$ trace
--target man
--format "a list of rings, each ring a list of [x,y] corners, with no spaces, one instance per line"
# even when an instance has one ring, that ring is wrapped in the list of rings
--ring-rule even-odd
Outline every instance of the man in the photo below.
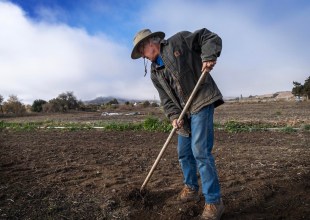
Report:
[[[224,206],[221,197],[219,181],[212,152],[214,136],[213,129],[213,117],[214,109],[223,103],[222,95],[210,74],[207,74],[205,79],[195,96],[185,118],[179,121],[177,120],[183,109],[202,72],[205,71],[210,72],[216,64],[217,59],[220,55],[222,47],[222,43],[221,38],[217,35],[204,28],[196,31],[192,33],[187,31],[179,32],[168,39],[164,40],[165,34],[162,32],[156,32],[152,33],[149,29],[145,29],[138,32],[134,38],[134,47],[131,54],[131,59],[146,58],[152,62],[151,67],[151,78],[154,85],[158,91],[166,116],[171,120],[173,127],[177,128],[178,136],[178,157],[184,177],[184,187],[178,197],[182,202],[193,201],[199,201],[197,168],[199,171],[202,187],[202,192],[205,198],[205,207],[201,217],[204,219],[220,219],[224,211]]]

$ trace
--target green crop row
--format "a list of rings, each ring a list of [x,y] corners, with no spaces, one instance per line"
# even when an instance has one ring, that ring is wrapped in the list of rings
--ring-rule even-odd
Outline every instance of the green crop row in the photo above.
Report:
[[[171,131],[172,127],[171,123],[167,120],[160,120],[154,117],[148,117],[142,122],[130,123],[114,122],[110,123],[102,122],[85,123],[79,122],[57,122],[53,121],[35,122],[25,122],[21,123],[0,121],[0,130],[6,129],[11,130],[24,130],[29,131],[39,129],[50,129],[61,128],[65,130],[73,131],[78,130],[88,130],[98,128],[106,130],[121,131],[129,130],[133,130],[142,131],[140,130],[149,131],[167,132]],[[305,125],[301,128],[294,128],[289,126],[278,128],[271,124],[261,124],[246,122],[228,121],[223,124],[215,123],[214,125],[215,129],[222,130],[235,133],[238,132],[264,131],[273,129],[278,131],[289,132],[294,132],[298,129],[301,129],[305,131],[310,131],[310,125]]]
[[[173,128],[168,120],[164,120],[162,121],[156,118],[152,117],[147,117],[143,122],[131,123],[126,123],[120,122],[118,123],[114,122],[110,123],[100,122],[89,123],[89,122],[85,123],[79,122],[56,122],[52,121],[38,122],[25,122],[21,123],[13,122],[8,122],[0,121],[0,130],[6,129],[11,130],[24,130],[29,131],[39,129],[55,129],[60,128],[66,130],[72,131],[79,130],[87,130],[91,129],[100,128],[107,130],[121,131],[128,130],[138,130],[153,131],[168,132]]]
[[[310,131],[310,125],[305,125],[302,127],[291,127],[293,126],[278,127],[277,125],[270,123],[271,124],[265,123],[262,124],[258,123],[246,122],[228,121],[223,124],[219,124],[215,125],[215,129],[216,128],[222,129],[228,132],[234,132],[232,133],[241,132],[261,131],[274,130],[274,131],[289,132],[295,132],[298,130]]]

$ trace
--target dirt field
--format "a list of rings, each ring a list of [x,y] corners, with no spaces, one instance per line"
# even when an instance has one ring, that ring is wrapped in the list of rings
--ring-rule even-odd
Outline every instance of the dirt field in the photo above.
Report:
[[[182,189],[182,176],[177,158],[176,145],[176,137],[174,137],[147,186],[147,191],[142,196],[138,191],[169,133],[130,131],[117,132],[113,131],[91,130],[69,131],[53,130],[19,131],[1,130],[0,138],[0,219],[199,219],[204,204],[202,195],[200,202],[180,204],[176,202],[177,193]],[[308,219],[310,214],[310,178],[309,174],[310,156],[310,132],[302,130],[288,133],[277,131],[229,133],[221,130],[216,130],[214,151],[226,209],[222,219]],[[288,125],[301,126],[310,122],[310,107],[309,103],[256,103],[248,104],[242,103],[226,104],[216,110],[215,120],[222,122],[229,120],[248,121],[264,121]],[[10,118],[0,118],[6,121],[25,121],[48,120],[79,121],[106,120],[129,120],[127,117],[103,117],[96,113],[77,113],[73,114]],[[145,117],[145,113],[137,116],[133,116],[129,119],[137,122]]]

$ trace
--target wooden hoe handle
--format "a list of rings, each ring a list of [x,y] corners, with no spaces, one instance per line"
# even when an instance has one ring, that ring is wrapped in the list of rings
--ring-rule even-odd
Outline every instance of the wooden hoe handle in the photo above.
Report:
[[[145,180],[140,189],[140,191],[141,193],[146,186],[149,181],[149,180],[158,164],[162,156],[171,140],[171,139],[176,131],[176,128],[173,128],[168,137],[159,154],[147,176]],[[178,120],[179,121],[183,118],[187,111],[194,97],[198,90],[198,89],[205,77],[208,72],[206,71],[204,71],[201,75],[192,92],[188,100],[179,117]]]

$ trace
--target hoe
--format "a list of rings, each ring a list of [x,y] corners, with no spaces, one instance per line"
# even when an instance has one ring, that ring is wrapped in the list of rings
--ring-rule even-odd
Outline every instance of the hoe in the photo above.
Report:
[[[162,156],[171,140],[171,139],[176,131],[177,129],[178,128],[173,128],[168,137],[154,163],[145,180],[140,189],[140,192],[142,192],[146,186],[149,181]],[[201,75],[192,92],[188,100],[179,117],[178,120],[179,121],[183,118],[189,107],[198,89],[208,72],[206,71],[204,71]]]

